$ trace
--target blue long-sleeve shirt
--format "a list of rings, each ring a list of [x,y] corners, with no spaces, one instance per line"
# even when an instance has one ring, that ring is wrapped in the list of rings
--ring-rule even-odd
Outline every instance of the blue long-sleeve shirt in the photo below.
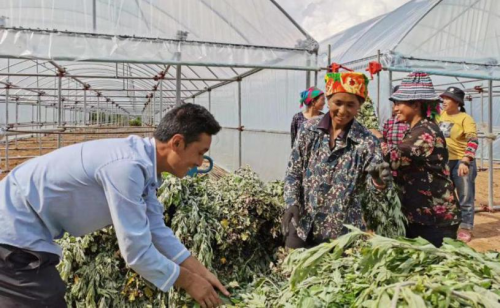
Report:
[[[17,167],[5,178],[0,182],[0,243],[34,251],[42,251],[61,255],[61,248],[53,241],[67,232],[74,236],[81,236],[111,225],[115,228],[119,246],[122,255],[128,265],[142,276],[164,291],[172,287],[179,275],[179,264],[189,257],[190,253],[165,224],[163,217],[163,207],[156,198],[156,189],[159,185],[158,174],[156,167],[156,148],[154,139],[133,136],[122,139],[109,139],[86,142],[62,148],[43,156],[32,159]]]

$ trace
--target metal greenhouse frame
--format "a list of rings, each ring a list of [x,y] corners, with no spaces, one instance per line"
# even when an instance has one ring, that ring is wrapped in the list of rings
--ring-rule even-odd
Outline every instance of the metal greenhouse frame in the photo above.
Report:
[[[211,5],[203,0],[191,2],[186,8],[192,10],[201,8],[214,15],[214,19],[227,26],[226,32],[236,32],[245,42],[222,42],[187,38],[193,35],[184,30],[190,28],[169,12],[144,1],[126,1],[129,8],[117,8],[98,0],[86,0],[92,7],[86,18],[92,20],[91,32],[66,30],[67,23],[55,29],[40,29],[38,17],[16,17],[11,11],[17,9],[30,15],[31,10],[52,10],[52,15],[64,7],[40,8],[37,1],[27,1],[29,4],[11,3],[0,9],[0,13],[7,15],[0,18],[0,32],[2,36],[0,58],[4,59],[0,64],[0,105],[4,105],[4,138],[3,172],[8,172],[10,168],[9,162],[13,159],[23,159],[28,157],[9,157],[12,141],[16,147],[19,137],[37,135],[39,154],[43,153],[42,135],[57,135],[57,147],[63,146],[63,136],[80,134],[89,135],[128,133],[150,133],[166,111],[185,100],[232,82],[241,83],[243,79],[264,69],[272,69],[317,72],[317,57],[318,43],[310,36],[273,0],[254,0],[247,2],[263,10],[262,16],[272,13],[271,19],[281,21],[281,27],[294,33],[296,39],[290,47],[291,40],[282,44],[261,44],[258,39],[252,41],[229,19],[242,16],[236,7],[229,11]],[[151,28],[146,18],[157,19],[166,24],[173,20],[179,25],[174,38],[166,34],[160,37],[138,35],[139,31],[131,35],[120,29],[111,35],[106,27],[103,32],[99,31],[99,8],[113,10],[118,14],[131,13],[135,4],[141,13],[136,18]],[[129,120],[141,116],[143,127],[129,127]],[[86,12],[88,8],[82,8],[79,1],[70,1],[75,11]],[[216,54],[229,55],[237,59],[229,62],[226,58],[214,57],[210,51],[214,49]],[[151,56],[144,56],[139,52],[145,48],[155,49],[156,53]],[[127,58],[127,53],[109,55],[120,50],[134,49]],[[299,61],[284,63],[283,59],[294,56],[299,57]],[[310,73],[304,73],[304,83],[310,84]],[[43,49],[59,46],[64,49],[61,53],[55,48],[47,52]],[[144,17],[145,7],[155,11]],[[31,119],[19,120],[28,113],[32,114]],[[79,49],[71,49],[82,42],[86,43]],[[12,26],[7,25],[11,19],[17,19]],[[104,52],[94,52],[95,47],[101,48]],[[161,11],[164,15],[158,17],[156,11]],[[159,53],[168,53],[162,58]],[[141,48],[132,49],[137,45]]]

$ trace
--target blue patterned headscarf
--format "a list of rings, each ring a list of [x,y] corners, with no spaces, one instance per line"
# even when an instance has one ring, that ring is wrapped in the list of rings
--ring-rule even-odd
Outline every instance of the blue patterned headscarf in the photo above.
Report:
[[[314,100],[316,98],[324,94],[321,90],[315,87],[312,87],[308,89],[302,92],[301,91],[300,107],[301,107],[305,104],[306,106],[310,106]]]

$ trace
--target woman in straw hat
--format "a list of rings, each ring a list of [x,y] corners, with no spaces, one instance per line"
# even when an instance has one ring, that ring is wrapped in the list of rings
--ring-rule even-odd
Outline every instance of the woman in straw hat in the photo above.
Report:
[[[391,168],[397,171],[396,183],[401,187],[401,199],[403,210],[408,220],[407,229],[407,238],[423,237],[437,247],[441,246],[444,238],[456,238],[458,227],[461,220],[461,215],[453,184],[450,178],[450,173],[448,165],[448,153],[444,136],[436,122],[439,116],[439,98],[436,94],[431,79],[426,73],[415,72],[408,75],[402,82],[399,88],[389,99],[395,103],[395,112],[399,120],[408,123],[410,127],[400,144],[389,146],[383,142],[382,147],[386,160],[390,162]]]
[[[291,125],[291,146],[293,147],[295,141],[298,133],[303,123],[315,117],[323,114],[322,111],[325,105],[325,99],[323,91],[315,87],[312,87],[302,92],[301,91],[300,107],[306,106],[306,109],[294,115]]]
[[[364,228],[361,199],[367,193],[375,203],[380,204],[387,201],[383,192],[392,181],[388,164],[384,163],[378,141],[369,130],[354,120],[367,96],[368,79],[364,74],[352,72],[342,73],[329,73],[326,77],[326,95],[328,99],[329,112],[322,117],[318,117],[307,122],[303,125],[293,148],[285,178],[285,200],[287,207],[282,223],[283,233],[286,237],[286,246],[291,248],[310,247],[335,238],[347,232],[346,224]]]
[[[458,234],[458,239],[464,242],[469,242],[471,239],[474,220],[475,179],[477,175],[477,171],[475,163],[475,154],[478,147],[478,142],[476,124],[473,118],[467,114],[464,105],[465,92],[460,89],[455,87],[450,87],[440,96],[443,100],[443,113],[441,114],[440,127],[445,137],[448,148],[449,158],[449,165],[451,173],[451,178],[457,190],[462,214],[462,220]]]

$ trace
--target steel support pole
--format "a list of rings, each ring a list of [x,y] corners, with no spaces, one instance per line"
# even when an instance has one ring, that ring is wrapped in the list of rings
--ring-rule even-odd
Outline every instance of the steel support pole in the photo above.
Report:
[[[37,103],[37,124],[42,124],[42,118],[41,111],[42,113],[41,104],[41,100],[39,96]],[[42,135],[40,134],[38,134],[39,150],[39,154],[41,157],[42,153]],[[38,127],[41,128],[41,126]]]
[[[151,99],[148,105],[148,123],[151,127],[152,123],[152,109],[151,107],[152,101]]]
[[[181,87],[182,67],[181,65],[177,65],[176,70],[176,106],[180,106],[181,104]]]
[[[20,103],[16,102],[15,107],[15,124],[19,124],[19,104]],[[18,135],[16,135],[15,138],[15,148],[19,147],[18,146]]]
[[[84,117],[83,122],[83,124],[86,126],[88,124],[87,119],[87,91],[88,90],[84,89],[84,102],[83,119]]]
[[[61,127],[62,125],[62,117],[63,113],[62,102],[62,90],[61,92],[62,86],[62,78],[61,74],[58,78],[58,120],[57,118],[58,127]],[[62,134],[58,134],[57,141],[57,147],[59,148],[61,147],[62,139]]]
[[[378,72],[377,75],[377,116],[380,120],[380,94],[381,90],[380,83],[380,72]],[[381,59],[381,53],[379,49],[377,52],[377,62],[380,63]]]
[[[160,110],[159,123],[160,123],[163,117],[163,80],[161,80],[159,81],[160,95]]]
[[[331,61],[332,61],[331,58],[331,44],[329,44],[328,47],[328,64],[326,65],[330,66],[332,64]]]
[[[481,93],[481,119],[480,126],[483,127],[484,125],[484,88],[483,91]],[[483,138],[480,138],[481,156],[480,158],[481,162],[480,161],[481,169],[485,168],[484,167],[484,142]]]
[[[92,6],[93,12],[93,32],[96,33],[97,23],[97,15],[96,0],[93,0],[93,8]]]
[[[388,80],[389,78],[388,82],[389,86],[388,92],[391,96],[393,92],[393,90],[392,92],[393,86],[393,73],[394,72],[390,71],[388,73]]]
[[[306,71],[306,89],[310,88],[311,84],[311,78],[310,71]],[[311,61],[309,57],[308,58],[306,62],[308,67],[310,67],[311,63]]]
[[[318,83],[318,73],[319,73],[317,69],[314,73],[314,86],[317,87]],[[315,66],[318,67],[318,52],[316,49],[315,54]]]
[[[238,134],[238,165],[240,169],[242,166],[242,101],[241,84],[241,80],[239,80],[238,83]]]
[[[208,93],[208,109],[210,113],[212,112],[211,109],[211,89]]]
[[[153,94],[152,101],[152,115],[153,117],[152,122],[153,127],[156,123],[156,100],[157,98],[156,91],[153,91],[152,96]]]
[[[98,95],[97,100],[97,120],[96,118],[97,124],[96,122],[97,126],[100,126],[100,121],[101,123],[100,116],[100,98]]]
[[[469,103],[470,107],[470,115],[473,119],[473,107],[472,98]]]
[[[9,88],[7,85],[6,89],[5,100],[6,107],[5,105],[5,123],[6,127],[8,127],[9,119]],[[9,171],[9,137],[6,133],[5,138],[5,171]]]
[[[388,80],[389,90],[388,88],[389,98],[392,95],[393,91],[393,73],[392,71],[388,71]],[[381,126],[383,122],[380,116],[379,117],[379,126]],[[390,118],[392,118],[392,103],[391,106],[391,113]]]
[[[211,90],[209,90],[208,93],[208,109],[211,114]],[[209,149],[209,156],[211,156],[211,149]]]
[[[488,203],[490,208],[493,208],[494,204],[493,187],[494,171],[493,146],[494,139],[488,139],[489,161],[489,179],[488,184],[489,194]],[[493,81],[489,79],[488,84],[489,93],[488,102],[488,133],[491,135],[493,132]]]

